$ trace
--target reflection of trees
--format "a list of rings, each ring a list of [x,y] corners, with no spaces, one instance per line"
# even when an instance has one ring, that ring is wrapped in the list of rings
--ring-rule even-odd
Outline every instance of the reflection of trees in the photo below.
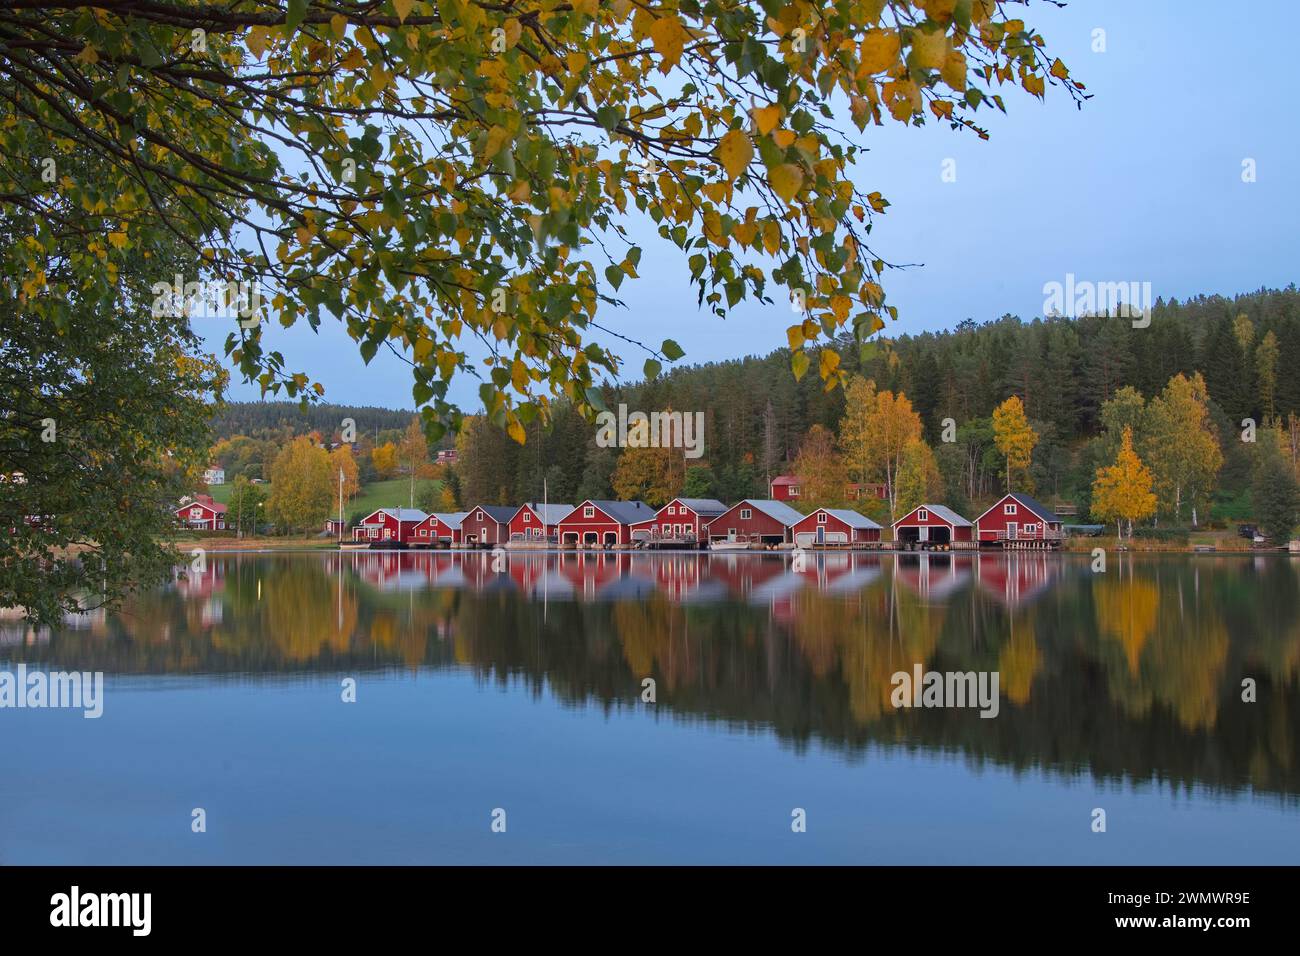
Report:
[[[752,590],[771,566],[736,564],[714,600],[678,603],[661,591],[624,598],[533,600],[500,576],[472,577],[469,585],[439,588],[408,573],[422,565],[394,563],[384,575],[364,576],[365,562],[338,564],[322,555],[208,556],[219,573],[135,598],[124,614],[82,632],[59,631],[27,652],[27,659],[108,672],[249,674],[394,666],[464,666],[487,680],[549,692],[568,705],[640,708],[641,679],[656,678],[659,714],[770,730],[799,748],[814,738],[855,753],[873,741],[956,751],[1018,767],[1085,768],[1099,776],[1167,779],[1299,793],[1300,570],[1286,561],[1123,559],[1096,576],[1063,558],[1053,584],[1025,604],[989,582],[940,594],[885,561],[881,576],[857,589],[831,593],[812,576],[798,589],[756,599]],[[982,720],[968,710],[893,710],[890,677],[916,663],[933,670],[999,670],[1004,701],[997,720]],[[1258,703],[1239,701],[1243,676],[1259,681]]]

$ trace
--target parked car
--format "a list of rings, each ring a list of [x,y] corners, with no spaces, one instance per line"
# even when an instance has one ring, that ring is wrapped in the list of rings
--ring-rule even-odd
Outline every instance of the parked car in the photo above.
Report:
[[[1238,536],[1250,540],[1259,540],[1258,529],[1257,525],[1251,524],[1240,524],[1237,530]]]

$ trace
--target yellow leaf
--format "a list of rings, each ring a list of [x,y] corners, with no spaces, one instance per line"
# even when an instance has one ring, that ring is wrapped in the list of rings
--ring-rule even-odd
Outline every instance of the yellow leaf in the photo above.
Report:
[[[820,352],[819,372],[821,377],[825,379],[831,376],[840,364],[840,356],[833,350],[829,349],[825,349]]]
[[[965,90],[966,85],[967,64],[964,56],[956,50],[951,50],[946,56],[940,71],[941,78],[950,88],[960,91]]]
[[[526,443],[526,431],[517,419],[511,418],[507,426],[508,433],[513,440],[521,445]]]
[[[337,14],[330,18],[330,25],[337,39],[341,40],[345,38],[348,21],[344,15]]]
[[[1051,66],[1050,72],[1053,77],[1064,80],[1068,78],[1069,72],[1064,63],[1058,58],[1054,60]]]
[[[911,53],[909,57],[909,65],[925,69],[938,69],[942,67],[950,49],[949,41],[947,35],[941,31],[929,33],[918,30],[913,32]]]
[[[484,160],[491,160],[500,152],[510,136],[509,131],[499,126],[493,126],[487,135],[484,156]]]
[[[522,30],[520,22],[514,18],[508,18],[503,25],[507,46],[512,47],[517,44],[521,36]]]
[[[688,35],[675,17],[667,16],[656,20],[651,26],[649,32],[650,38],[656,51],[662,57],[661,72],[666,74],[679,62]]]
[[[792,130],[783,129],[775,131],[772,135],[774,141],[782,150],[787,148],[796,140],[796,135]]]
[[[744,172],[753,156],[753,148],[747,135],[742,130],[730,130],[722,139],[718,148],[719,159],[728,174],[729,179],[734,180]]]
[[[802,351],[796,351],[792,356],[791,364],[792,370],[796,380],[801,380],[803,376],[806,372],[809,364],[809,359],[806,353]]]
[[[873,29],[867,32],[860,45],[860,58],[863,70],[868,73],[878,73],[888,71],[897,64],[900,50],[900,43],[897,31],[890,29]]]
[[[398,16],[400,22],[404,22],[414,5],[414,0],[393,0],[393,4]]]
[[[765,135],[773,130],[781,119],[782,111],[780,105],[773,105],[767,107],[755,109],[753,115],[759,133]]]
[[[792,325],[787,330],[787,336],[789,344],[789,348],[793,351],[799,349],[805,341],[801,325]]]
[[[792,201],[797,194],[803,181],[803,173],[800,167],[793,164],[783,164],[770,171],[770,183],[772,188],[780,198],[788,203]]]
[[[770,255],[774,255],[779,251],[780,247],[781,233],[779,224],[776,221],[768,219],[763,226],[763,242],[764,248]]]
[[[514,388],[521,393],[526,391],[529,381],[528,371],[526,365],[518,359],[515,359],[512,364],[511,371],[511,377]]]
[[[508,194],[509,198],[517,202],[527,202],[531,196],[531,186],[527,180],[519,180],[513,187]]]
[[[127,233],[120,231],[116,232],[110,232],[108,235],[109,242],[116,248],[121,249],[127,244]]]
[[[267,46],[267,32],[264,28],[258,27],[254,27],[249,30],[245,39],[246,45],[256,58],[261,59],[264,52]]]

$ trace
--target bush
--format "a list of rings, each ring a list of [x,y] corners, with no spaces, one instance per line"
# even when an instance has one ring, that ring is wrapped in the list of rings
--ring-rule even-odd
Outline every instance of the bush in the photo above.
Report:
[[[1133,538],[1175,544],[1187,544],[1192,529],[1187,528],[1165,527],[1134,527]]]

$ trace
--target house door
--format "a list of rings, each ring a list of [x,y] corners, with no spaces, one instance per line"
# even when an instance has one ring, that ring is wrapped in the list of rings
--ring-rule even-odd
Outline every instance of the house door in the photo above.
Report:
[[[816,542],[819,544],[823,544],[825,539],[824,527],[818,526],[816,530]]]
[[[920,526],[918,529],[918,541],[923,542],[928,542],[929,538],[929,526]]]
[[[1017,539],[1018,533],[1018,522],[1007,522],[1007,537],[1009,540],[1013,540]]]

